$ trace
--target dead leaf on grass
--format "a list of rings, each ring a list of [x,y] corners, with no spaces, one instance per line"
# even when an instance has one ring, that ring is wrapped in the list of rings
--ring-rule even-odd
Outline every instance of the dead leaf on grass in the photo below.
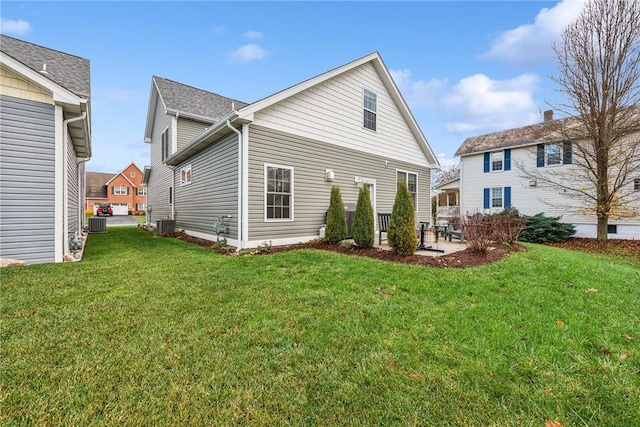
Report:
[[[545,423],[545,427],[563,427],[563,426],[560,422],[554,421],[546,421]]]
[[[611,351],[607,349],[603,349],[602,352],[603,354],[607,355],[611,355],[612,353]]]
[[[630,335],[626,334],[622,334],[622,337],[626,339],[627,340],[632,340],[632,337]]]
[[[563,327],[565,326],[565,322],[561,320],[557,320],[555,323],[557,324],[555,325],[559,327]]]
[[[598,289],[594,288],[588,288],[584,291],[591,293],[596,292],[598,292]]]
[[[624,360],[627,359],[628,356],[625,354],[621,354],[619,357],[620,360]]]
[[[392,296],[384,287],[380,286],[375,289],[379,292],[377,293],[379,293],[386,298]]]

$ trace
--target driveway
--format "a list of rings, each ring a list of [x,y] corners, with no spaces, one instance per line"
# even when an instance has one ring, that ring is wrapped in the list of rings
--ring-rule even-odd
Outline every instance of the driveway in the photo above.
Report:
[[[134,217],[127,215],[117,215],[115,216],[108,216],[104,217],[107,221],[107,226],[117,226],[132,225],[136,225],[140,224]]]

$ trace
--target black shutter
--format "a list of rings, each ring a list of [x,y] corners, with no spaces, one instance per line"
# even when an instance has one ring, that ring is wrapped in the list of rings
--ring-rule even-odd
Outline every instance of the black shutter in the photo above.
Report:
[[[545,152],[545,148],[544,144],[538,144],[537,147],[537,167],[544,167],[545,161],[544,163]]]
[[[564,141],[563,144],[563,164],[571,164],[572,162],[572,143],[569,141]]]

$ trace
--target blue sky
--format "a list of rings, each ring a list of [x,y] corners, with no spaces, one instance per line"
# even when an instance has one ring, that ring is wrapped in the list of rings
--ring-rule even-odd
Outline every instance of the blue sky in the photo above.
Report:
[[[560,96],[548,76],[558,73],[551,45],[559,40],[563,28],[579,15],[583,0],[544,1],[300,2],[20,2],[2,0],[1,33],[91,60],[93,157],[88,164],[89,171],[118,172],[134,161],[140,168],[149,163],[149,146],[142,142],[152,75],[157,75],[249,103],[378,50],[430,144],[444,166],[451,163],[453,154],[466,137],[541,122],[543,111]]]

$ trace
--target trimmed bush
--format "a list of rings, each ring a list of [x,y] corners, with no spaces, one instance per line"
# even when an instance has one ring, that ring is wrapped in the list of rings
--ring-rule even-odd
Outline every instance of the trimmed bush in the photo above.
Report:
[[[388,242],[394,253],[401,256],[406,256],[413,255],[416,249],[418,242],[415,226],[415,211],[412,198],[405,183],[401,181],[398,185],[396,197],[389,222],[388,233]]]
[[[338,186],[332,186],[331,191],[330,204],[327,214],[325,230],[325,240],[332,244],[336,244],[347,238],[347,230],[346,215],[341,196],[340,190]]]
[[[558,222],[561,217],[546,217],[542,212],[532,216],[525,216],[526,226],[520,235],[518,240],[525,242],[536,243],[563,242],[569,239],[575,232],[575,225]]]
[[[370,194],[368,186],[363,186],[360,188],[352,228],[352,233],[355,244],[360,247],[365,248],[373,247],[375,237],[374,216],[372,205],[371,206]]]

